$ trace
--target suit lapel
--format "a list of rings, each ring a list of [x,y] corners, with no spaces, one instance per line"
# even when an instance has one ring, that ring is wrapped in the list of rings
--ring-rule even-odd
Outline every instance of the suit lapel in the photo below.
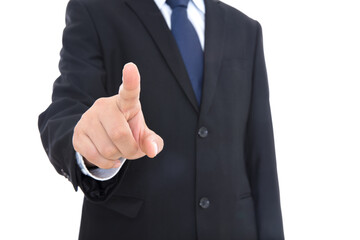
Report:
[[[215,0],[205,0],[206,11],[205,20],[205,32],[204,71],[204,80],[202,93],[201,114],[202,115],[207,113],[210,107],[214,97],[217,85],[223,52],[224,37],[225,15],[223,9],[219,5],[219,1]]]
[[[153,0],[128,0],[127,2],[128,6],[132,9],[141,21],[146,28],[156,44],[165,60],[182,89],[194,108],[196,112],[199,112],[199,109],[195,95],[189,78],[184,64],[174,38],[163,17],[162,14],[156,5]]]

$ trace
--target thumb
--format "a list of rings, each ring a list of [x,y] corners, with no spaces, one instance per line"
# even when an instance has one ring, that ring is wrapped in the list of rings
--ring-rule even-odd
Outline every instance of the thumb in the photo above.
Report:
[[[164,146],[164,142],[162,138],[153,131],[151,130],[147,127],[145,127],[140,136],[139,143],[140,148],[148,157],[153,158],[159,153],[161,152]]]

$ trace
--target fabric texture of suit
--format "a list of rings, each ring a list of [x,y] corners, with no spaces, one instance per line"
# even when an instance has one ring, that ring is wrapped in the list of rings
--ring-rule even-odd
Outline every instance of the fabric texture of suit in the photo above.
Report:
[[[86,239],[246,239],[279,240],[284,239],[280,204],[274,141],[269,99],[269,90],[264,56],[261,25],[241,12],[219,1],[206,0],[204,67],[204,75],[201,107],[197,102],[175,41],[160,11],[152,0],[70,0],[66,13],[66,27],[63,34],[63,45],[59,67],[61,75],[54,83],[52,103],[39,117],[39,127],[44,148],[56,170],[70,180],[76,190],[79,186],[85,194],[79,239]],[[105,182],[97,181],[81,173],[75,159],[75,152],[72,145],[72,136],[74,127],[81,116],[98,98],[116,95],[121,82],[123,65],[131,61],[138,66],[141,76],[141,91],[140,100],[147,125],[164,139],[164,150],[154,159],[144,158],[127,162],[115,177]],[[211,204],[206,208],[200,206],[198,201],[205,196]]]

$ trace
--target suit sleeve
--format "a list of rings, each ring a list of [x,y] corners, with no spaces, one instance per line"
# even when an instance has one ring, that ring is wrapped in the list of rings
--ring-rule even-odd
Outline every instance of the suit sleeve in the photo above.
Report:
[[[263,45],[262,29],[260,24],[256,21],[257,27],[257,31],[253,70],[251,101],[246,138],[246,148],[245,146],[248,174],[255,205],[258,231],[259,240],[277,240],[284,239],[282,219],[277,172],[274,139],[271,113],[269,99],[269,90],[266,67],[265,63]]]
[[[39,116],[38,125],[43,145],[46,152],[52,164],[58,173],[66,177],[72,184],[75,190],[80,187],[88,199],[94,201],[102,201],[107,199],[120,181],[127,167],[126,162],[117,175],[111,179],[106,181],[98,181],[88,176],[82,174],[76,160],[75,153],[72,143],[73,129],[83,114],[94,102],[98,98],[108,96],[105,86],[107,78],[103,63],[100,40],[91,18],[84,5],[76,0],[72,0],[67,4],[66,15],[66,26],[63,33],[63,46],[60,53],[59,69],[61,74],[54,83],[53,87],[52,102],[48,108]]]

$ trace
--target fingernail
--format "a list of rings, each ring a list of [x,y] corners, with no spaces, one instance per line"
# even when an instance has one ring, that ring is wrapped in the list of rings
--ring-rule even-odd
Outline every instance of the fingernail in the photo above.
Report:
[[[155,153],[155,157],[158,153],[158,147],[155,141],[152,142],[152,143],[154,147]]]

